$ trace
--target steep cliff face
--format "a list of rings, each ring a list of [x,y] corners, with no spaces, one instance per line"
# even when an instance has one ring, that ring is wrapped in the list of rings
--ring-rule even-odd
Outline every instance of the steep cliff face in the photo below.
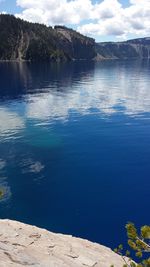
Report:
[[[150,58],[150,38],[139,38],[141,39],[128,40],[130,41],[122,42],[115,42],[97,43],[96,46],[97,58],[104,59],[125,59],[132,58]]]
[[[70,29],[63,27],[54,27],[56,28],[49,27],[35,23],[31,23],[18,19],[13,16],[9,15],[0,15],[0,60],[45,60],[49,61],[53,60],[55,61],[77,59],[92,59],[95,55],[95,41],[80,34]]]
[[[121,267],[124,265],[124,261],[120,256],[116,254],[110,249],[106,247],[81,239],[70,236],[59,234],[55,234],[42,229],[36,227],[23,224],[18,222],[7,220],[0,220],[0,267],[16,267],[23,266],[46,267],[111,267],[109,266]]]
[[[95,47],[95,43],[94,39],[86,37],[75,31],[71,29],[69,29],[65,27],[59,26],[55,26],[55,30],[58,34],[60,39],[59,46],[60,50],[63,43],[64,50],[67,54],[71,55],[72,58],[77,59],[91,59],[95,57],[96,56]]]

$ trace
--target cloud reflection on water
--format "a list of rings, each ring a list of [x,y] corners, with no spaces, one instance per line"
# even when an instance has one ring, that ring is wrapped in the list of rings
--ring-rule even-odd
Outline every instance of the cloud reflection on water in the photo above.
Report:
[[[24,121],[22,117],[18,114],[16,112],[12,112],[11,109],[2,107],[1,109],[0,107],[0,136],[3,137],[1,136],[9,137],[14,136],[17,132],[25,127]]]
[[[96,109],[100,114],[109,115],[119,112],[128,115],[133,115],[146,112],[150,112],[150,102],[149,79],[149,75],[148,68],[142,68],[140,65],[132,69],[132,64],[128,66],[126,64],[122,66],[114,62],[114,66],[106,68],[107,65],[98,65],[94,69],[93,74],[91,71],[89,76],[87,73],[74,83],[74,78],[70,79],[70,84],[60,84],[60,91],[57,87],[51,90],[51,84],[47,85],[49,92],[44,92],[44,90],[40,93],[28,96],[27,107],[27,117],[29,118],[42,120],[47,119],[53,120],[58,119],[65,121],[68,120],[70,112],[73,111],[80,113],[82,115],[93,113],[93,109]]]
[[[6,165],[6,162],[2,159],[0,159],[0,171],[4,169]]]
[[[51,120],[59,119],[65,121],[69,119],[70,112],[75,111],[82,115],[91,114],[95,109],[100,113],[104,115],[110,115],[119,112],[128,115],[140,114],[146,112],[150,112],[150,102],[149,79],[150,61],[126,61],[122,62],[115,60],[117,61],[113,61],[96,63],[92,62],[76,62],[68,64],[41,64],[19,63],[6,64],[4,69],[2,64],[0,64],[0,69],[2,76],[5,76],[5,71],[10,72],[10,79],[0,79],[0,93],[3,98],[24,102],[24,117],[28,119]],[[8,128],[17,130],[24,127],[24,121],[17,112],[11,114],[11,111],[3,109],[0,112],[0,134],[5,131],[6,132]],[[13,92],[9,89],[13,86]]]
[[[38,183],[45,178],[46,171],[52,167],[55,160],[61,153],[62,141],[59,135],[53,127],[45,127],[45,123],[49,124],[58,120],[62,122],[68,122],[72,113],[80,113],[79,117],[96,113],[100,118],[119,113],[129,116],[141,115],[146,112],[150,112],[150,103],[149,74],[150,66],[149,62],[127,62],[121,63],[117,61],[93,64],[95,63],[78,63],[63,65],[38,65],[23,63],[7,64],[7,71],[10,75],[10,79],[0,79],[0,94],[1,98],[0,103],[0,145],[3,150],[4,158],[0,159],[0,189],[4,190],[4,196],[1,201],[8,200],[11,196],[11,191],[14,181],[19,184],[19,191],[21,182],[20,177],[27,177],[26,183],[22,188],[23,195],[29,189],[30,179]],[[15,136],[21,137],[18,142],[11,142]],[[3,139],[7,139],[8,143],[6,148],[3,147]],[[42,157],[46,152],[47,164],[45,164]],[[5,72],[2,67],[1,77],[3,77]],[[15,165],[16,175],[12,172]],[[38,152],[43,150],[44,153],[42,155]],[[5,174],[5,165],[8,171]],[[14,196],[14,187],[12,190]]]

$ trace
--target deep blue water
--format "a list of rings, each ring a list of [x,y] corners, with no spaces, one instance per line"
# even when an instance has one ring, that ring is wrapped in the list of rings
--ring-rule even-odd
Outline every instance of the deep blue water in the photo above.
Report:
[[[126,236],[124,227],[127,221],[133,221],[138,226],[150,223],[149,211],[150,193],[150,61],[112,61],[99,63],[89,62],[78,62],[59,65],[22,63],[0,63],[0,188],[4,190],[4,196],[0,203],[0,217],[14,219],[46,228],[52,231],[75,235],[113,247],[125,241]]]

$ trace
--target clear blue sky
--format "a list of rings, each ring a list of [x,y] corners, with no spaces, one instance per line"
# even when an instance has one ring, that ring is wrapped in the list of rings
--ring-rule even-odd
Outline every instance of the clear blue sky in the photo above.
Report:
[[[20,7],[19,9],[16,4],[16,0],[4,0],[0,2],[0,9],[1,13],[3,11],[5,11],[9,13],[14,14],[20,11]]]
[[[146,36],[150,36],[150,0],[62,0],[18,0],[18,6],[17,4],[17,0],[0,0],[0,12],[4,12],[12,14],[19,14],[19,17],[30,21],[43,23],[49,25],[62,24],[76,29],[82,33],[86,35],[94,37],[98,41],[106,41],[111,40],[113,41]],[[143,14],[149,14],[144,17],[143,18]]]

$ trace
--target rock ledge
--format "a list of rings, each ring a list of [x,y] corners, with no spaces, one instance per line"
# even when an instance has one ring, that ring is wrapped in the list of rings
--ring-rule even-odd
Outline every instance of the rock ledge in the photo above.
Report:
[[[81,239],[70,236],[59,234],[55,234],[46,230],[38,228],[34,226],[27,225],[19,222],[7,220],[0,220],[0,267],[18,267],[22,266],[45,267],[110,267],[112,264],[116,267],[122,267],[124,263],[121,257],[108,248],[95,243],[90,242],[86,240]]]

